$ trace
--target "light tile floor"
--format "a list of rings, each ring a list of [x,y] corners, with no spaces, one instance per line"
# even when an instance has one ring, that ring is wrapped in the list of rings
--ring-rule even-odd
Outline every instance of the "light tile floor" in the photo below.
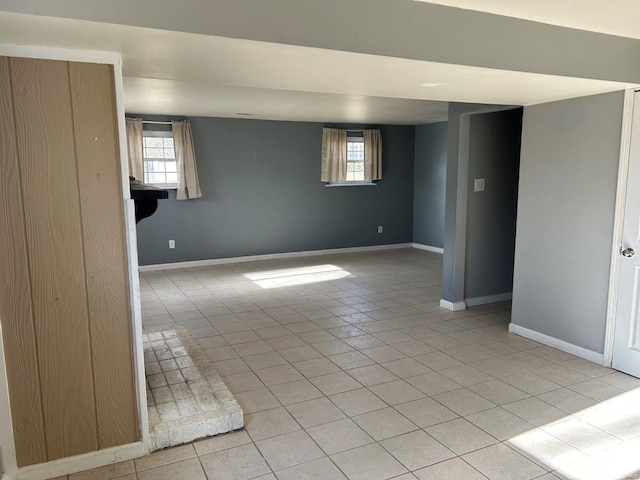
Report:
[[[187,328],[213,362],[245,412],[245,430],[176,447],[95,471],[71,475],[69,479],[172,480],[294,480],[317,479],[381,480],[570,479],[640,479],[640,381],[507,332],[510,304],[494,304],[454,313],[439,308],[442,256],[413,249],[384,252],[307,258],[146,273],[141,277],[144,323],[149,329],[181,325]]]

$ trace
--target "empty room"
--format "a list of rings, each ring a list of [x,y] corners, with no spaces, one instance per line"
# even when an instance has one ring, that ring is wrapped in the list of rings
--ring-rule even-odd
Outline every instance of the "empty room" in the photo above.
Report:
[[[640,319],[639,315],[640,171],[640,11],[631,0],[585,1],[578,6],[536,1],[406,0],[265,0],[160,1],[0,0],[0,479],[5,480],[393,480],[640,479]]]

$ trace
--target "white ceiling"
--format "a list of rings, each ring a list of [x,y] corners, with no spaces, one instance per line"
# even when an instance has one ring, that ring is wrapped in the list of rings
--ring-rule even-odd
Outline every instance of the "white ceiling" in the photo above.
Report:
[[[638,0],[415,0],[417,1],[479,11],[566,27],[632,38],[640,39],[640,6]]]
[[[173,115],[237,117],[278,120],[347,123],[392,124],[421,124],[446,120],[448,112],[448,104],[444,102],[378,97],[355,94],[336,94],[227,85],[212,85],[193,82],[134,77],[124,77],[124,83],[126,108],[128,112]]]
[[[125,77],[125,103],[127,111],[139,113],[202,116],[236,117],[238,113],[251,113],[253,118],[306,121],[364,123],[417,124],[446,120],[448,101],[486,103],[504,105],[528,105],[622,89],[630,85],[623,83],[482,68],[238,39],[67,19],[0,12],[0,43],[43,45],[77,49],[115,51],[123,54],[123,70]],[[448,0],[462,4],[466,0]]]

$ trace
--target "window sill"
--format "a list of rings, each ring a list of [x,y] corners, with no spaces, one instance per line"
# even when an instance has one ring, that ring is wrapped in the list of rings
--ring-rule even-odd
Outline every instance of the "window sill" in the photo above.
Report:
[[[159,184],[147,183],[144,185],[146,185],[157,188],[167,190],[177,190],[177,188],[178,188],[176,184]]]
[[[325,186],[328,187],[342,187],[363,186],[377,186],[377,183],[373,182],[354,181],[350,181],[348,182],[334,182],[326,183]]]

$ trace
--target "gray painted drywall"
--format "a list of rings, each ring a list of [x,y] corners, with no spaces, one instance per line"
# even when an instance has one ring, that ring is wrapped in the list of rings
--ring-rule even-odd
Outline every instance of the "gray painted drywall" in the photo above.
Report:
[[[112,0],[108,2],[89,2],[85,0],[3,0],[0,8],[7,11],[47,16],[54,16],[236,38],[428,61],[575,77],[601,79],[640,83],[640,40],[613,36],[469,10],[413,1],[365,0],[210,0],[206,2],[193,0],[178,2],[171,0]]]
[[[445,208],[442,298],[450,302],[461,302],[464,298],[464,245],[467,202],[467,172],[469,137],[469,113],[484,113],[506,108],[502,106],[460,103],[451,102],[449,106],[447,141],[447,154]]]
[[[412,242],[414,134],[414,126],[382,126],[383,156],[383,178],[376,186],[326,187],[320,180],[320,164],[322,124],[312,123],[210,118],[191,118],[198,169],[203,199],[175,201],[175,192],[171,190],[169,199],[160,201],[157,213],[138,224],[138,251],[141,265],[287,252]],[[168,249],[168,239],[175,239],[176,249]],[[377,225],[384,226],[384,234],[377,234]]]
[[[443,248],[445,201],[445,184],[447,160],[447,122],[440,122],[431,124],[416,126],[415,133],[414,195],[413,226],[413,241],[425,245]]]
[[[603,352],[617,177],[623,106],[623,92],[579,98],[524,108],[514,280],[512,323],[599,353]]]
[[[522,118],[522,108],[500,112],[470,115],[470,123],[466,240],[464,291],[464,298],[476,298],[512,292],[513,263],[515,248],[516,218]],[[485,191],[474,192],[474,182],[476,178],[485,178]]]

